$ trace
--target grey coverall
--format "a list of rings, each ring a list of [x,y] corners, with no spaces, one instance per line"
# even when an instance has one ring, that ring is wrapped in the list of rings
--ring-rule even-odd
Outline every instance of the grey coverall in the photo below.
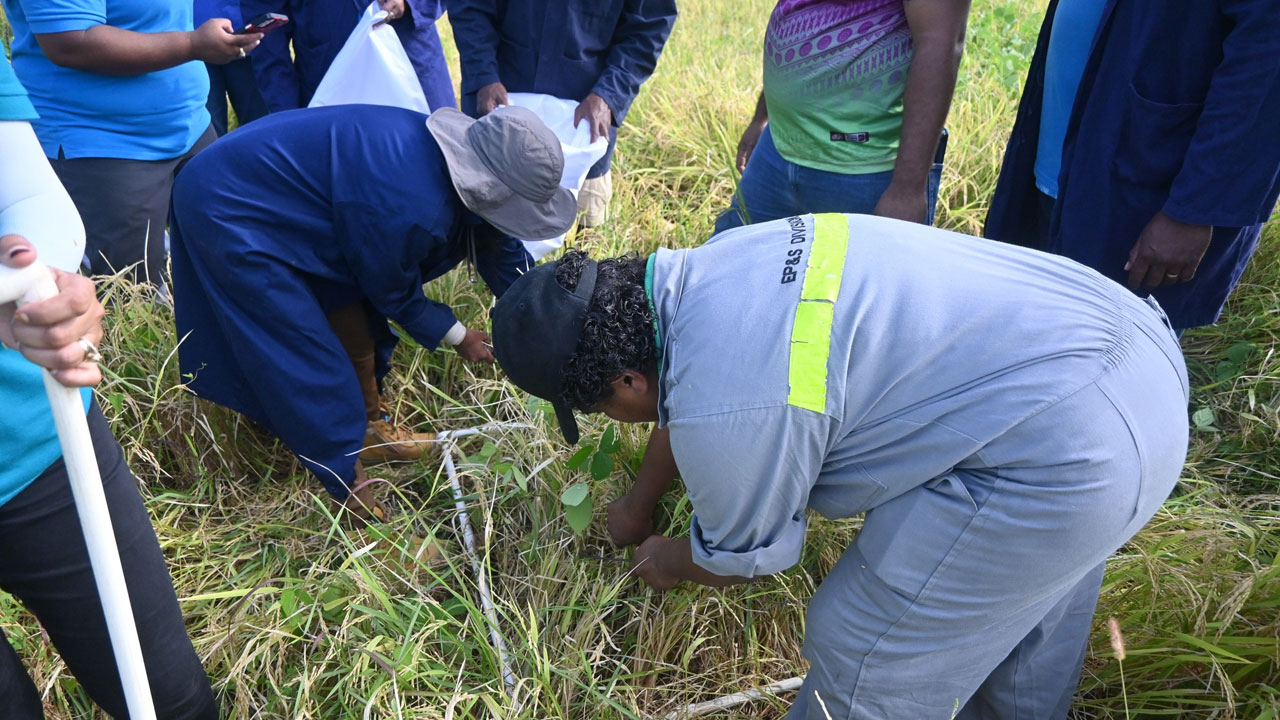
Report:
[[[812,664],[791,718],[1063,718],[1076,686],[1105,559],[1152,517],[1177,480],[1186,452],[1188,385],[1180,348],[1158,308],[1086,267],[1054,256],[923,226],[870,216],[822,215],[791,218],[724,232],[700,248],[657,252],[649,277],[663,351],[659,412],[692,503],[691,541],[694,562],[717,575],[760,576],[784,570],[799,561],[809,508],[834,519],[866,513],[864,527],[816,593],[808,609],[804,654]]]

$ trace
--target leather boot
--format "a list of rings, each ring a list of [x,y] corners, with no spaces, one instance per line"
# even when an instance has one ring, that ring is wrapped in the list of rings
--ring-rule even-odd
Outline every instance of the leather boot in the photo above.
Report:
[[[392,460],[416,460],[431,457],[435,452],[438,445],[435,433],[417,433],[384,419],[372,420],[368,423],[361,459],[370,463]]]
[[[374,342],[368,328],[367,317],[362,303],[354,303],[328,313],[330,325],[341,342],[351,362],[360,385],[368,422],[361,459],[371,463],[393,460],[415,460],[430,456],[435,450],[435,435],[431,433],[416,433],[405,427],[394,425],[383,411],[376,375],[376,355]]]

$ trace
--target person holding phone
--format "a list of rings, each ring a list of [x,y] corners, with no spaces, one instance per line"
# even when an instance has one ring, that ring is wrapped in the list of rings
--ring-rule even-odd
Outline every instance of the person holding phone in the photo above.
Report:
[[[187,161],[215,138],[207,111],[208,77],[200,62],[227,63],[246,56],[263,37],[259,34],[238,35],[228,18],[212,18],[194,29],[192,0],[1,0],[13,32],[13,67],[40,115],[31,122],[45,153],[86,224],[88,265],[96,275],[132,268],[131,278],[162,287],[165,274],[164,233],[173,178]]]
[[[176,183],[173,201],[173,266],[180,367],[188,388],[197,395],[240,412],[280,438],[318,478],[333,499],[362,517],[380,517],[363,463],[390,460],[416,460],[435,450],[434,437],[391,422],[381,405],[380,384],[396,341],[388,320],[425,348],[451,347],[468,362],[493,362],[486,333],[461,323],[450,307],[425,296],[423,285],[467,261],[498,296],[533,262],[515,235],[544,239],[565,233],[576,217],[573,193],[559,186],[564,159],[558,138],[527,109],[511,107],[476,121],[445,107],[428,116],[405,109],[373,105],[345,105],[274,113],[226,136],[194,160]]]
[[[260,89],[263,81],[260,77],[270,66],[265,48],[260,45],[258,51],[225,63],[206,62],[205,67],[209,77],[209,93],[206,105],[214,129],[218,136],[225,135],[229,129],[229,110],[233,110],[239,125],[247,124],[273,111],[291,109],[294,105],[280,105],[273,108]],[[227,18],[238,35],[261,35],[261,42],[271,47],[282,45],[287,51],[289,40],[287,31],[276,37],[269,37],[289,23],[287,17],[270,11],[279,3],[259,0],[194,0],[194,17],[197,25],[213,18]],[[263,19],[280,17],[276,22],[264,23]]]

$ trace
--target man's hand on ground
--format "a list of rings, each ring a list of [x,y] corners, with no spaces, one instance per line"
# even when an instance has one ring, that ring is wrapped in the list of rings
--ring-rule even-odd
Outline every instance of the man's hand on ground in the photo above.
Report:
[[[1200,262],[1212,238],[1212,226],[1186,224],[1171,218],[1159,211],[1145,227],[1131,251],[1124,269],[1128,271],[1128,287],[1132,290],[1153,290],[1159,287],[1188,282],[1194,278]]]
[[[481,116],[486,115],[500,106],[509,104],[507,90],[501,82],[494,82],[480,88],[477,92],[476,101],[477,113]]]
[[[671,589],[682,580],[668,570],[672,552],[687,551],[687,547],[682,549],[680,543],[661,535],[653,535],[640,544],[633,557],[631,572],[656,590],[663,591]]]
[[[599,137],[608,137],[609,127],[612,122],[612,111],[602,97],[593,92],[588,94],[586,98],[582,100],[575,110],[573,122],[575,129],[581,119],[586,119],[589,124],[591,141],[593,142]]]

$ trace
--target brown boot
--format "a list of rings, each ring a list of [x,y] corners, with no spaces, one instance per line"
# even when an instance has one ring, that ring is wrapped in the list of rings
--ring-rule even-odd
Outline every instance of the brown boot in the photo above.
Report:
[[[364,444],[360,457],[364,462],[378,462],[394,460],[416,460],[431,457],[436,451],[437,444],[435,433],[417,433],[382,419],[368,422]]]

